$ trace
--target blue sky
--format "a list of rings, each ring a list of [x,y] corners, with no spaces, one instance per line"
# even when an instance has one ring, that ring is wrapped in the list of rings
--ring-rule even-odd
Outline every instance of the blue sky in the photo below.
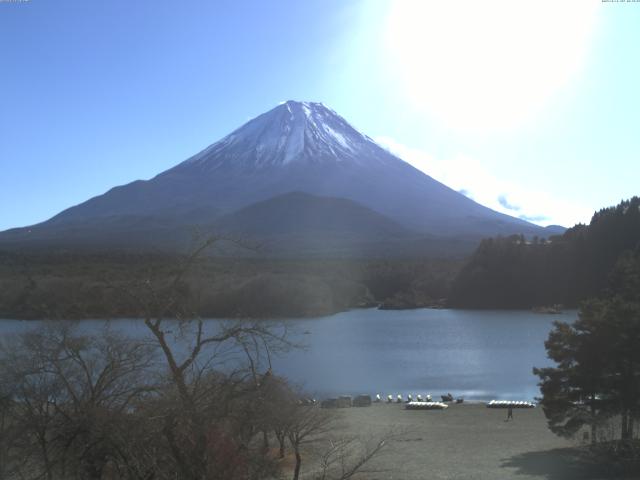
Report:
[[[306,1],[112,1],[105,2],[32,0],[0,3],[0,229],[36,223],[119,184],[149,178],[192,155],[256,115],[288,99],[323,101],[357,128],[434,177],[493,208],[543,224],[587,222],[594,211],[637,194],[640,175],[640,3],[612,3],[599,0],[541,0],[529,3],[500,0],[443,2],[426,0]]]

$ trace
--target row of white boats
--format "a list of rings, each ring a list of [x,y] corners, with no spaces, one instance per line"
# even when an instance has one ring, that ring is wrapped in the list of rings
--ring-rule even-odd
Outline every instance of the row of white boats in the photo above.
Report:
[[[415,398],[410,393],[406,398],[399,394],[395,396],[387,394],[386,403],[401,403],[405,404],[405,408],[411,410],[440,410],[448,408],[450,403],[463,403],[462,397],[454,399],[451,394],[441,395],[442,401],[434,401],[430,393],[423,396],[419,393]],[[354,398],[350,396],[342,396],[321,401],[321,408],[330,408],[357,407],[370,406],[372,402],[370,395],[359,395]],[[536,404],[529,401],[499,400],[492,400],[486,403],[486,408],[535,408]],[[305,399],[300,401],[303,405],[313,405],[317,402],[313,399]],[[383,398],[380,394],[376,394],[373,403],[383,403]]]
[[[498,400],[492,400],[485,405],[489,408],[535,408],[536,404],[532,402],[526,401],[520,401]]]
[[[443,403],[448,402],[463,403],[463,398],[461,397],[455,398],[449,393],[445,395],[441,395],[442,402],[434,402],[430,394],[426,394],[424,397],[420,394],[416,395],[415,399],[411,394],[407,394],[406,401],[400,393],[395,397],[392,395],[387,395],[386,399],[386,403],[403,403],[422,402]],[[376,394],[374,401],[376,403],[381,403],[383,400],[380,394]]]
[[[487,408],[535,408],[536,404],[532,402],[526,401],[493,400],[492,400],[486,404]],[[445,409],[449,407],[445,402],[420,401],[411,401],[406,403],[405,408],[412,410],[424,410]]]
[[[410,410],[443,410],[449,407],[447,404],[443,402],[421,401],[412,401],[414,402],[409,402],[405,404],[405,409]]]
[[[442,401],[433,401],[432,396],[428,394],[424,397],[419,394],[414,398],[411,394],[407,395],[405,400],[402,395],[399,394],[394,398],[393,394],[386,397],[386,403],[406,403],[405,409],[412,409],[426,410],[437,409],[447,409],[449,403],[454,401],[453,396],[449,394],[441,396]],[[536,408],[535,402],[526,401],[504,400],[492,400],[486,403],[487,408]],[[374,403],[381,403],[382,399],[381,394],[376,394]],[[463,398],[456,398],[455,403],[463,403]]]

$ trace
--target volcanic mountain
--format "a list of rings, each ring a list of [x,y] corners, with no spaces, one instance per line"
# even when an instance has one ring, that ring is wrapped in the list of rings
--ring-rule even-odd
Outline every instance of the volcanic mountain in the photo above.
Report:
[[[418,246],[418,239],[477,238],[502,234],[547,235],[546,229],[487,208],[435,180],[389,152],[355,129],[334,111],[319,103],[288,101],[257,117],[185,161],[149,180],[140,180],[118,187],[62,212],[41,224],[0,232],[0,247],[146,248],[182,248],[185,236],[196,226],[207,231],[221,231],[282,239],[288,235],[322,240],[324,233],[334,240],[347,238],[358,244],[393,240],[398,247],[405,239]]]

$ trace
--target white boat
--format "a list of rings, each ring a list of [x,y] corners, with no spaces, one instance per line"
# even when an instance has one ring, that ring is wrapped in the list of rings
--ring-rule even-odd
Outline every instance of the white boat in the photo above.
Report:
[[[405,405],[405,409],[412,410],[440,410],[448,408],[447,404],[440,402],[419,402],[415,401],[413,402],[409,402]]]
[[[535,408],[536,406],[535,402],[523,401],[499,400],[492,400],[486,404],[487,408]]]

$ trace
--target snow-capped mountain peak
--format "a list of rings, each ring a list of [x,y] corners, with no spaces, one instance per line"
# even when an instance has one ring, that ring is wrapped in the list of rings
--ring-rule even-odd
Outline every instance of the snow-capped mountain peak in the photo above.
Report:
[[[466,238],[518,233],[546,236],[542,228],[488,209],[442,184],[393,155],[359,132],[334,111],[319,103],[288,101],[253,119],[198,154],[148,180],[139,180],[117,187],[62,212],[46,222],[5,235],[4,239],[21,248],[26,244],[93,245],[97,247],[125,242],[136,235],[150,246],[157,238],[170,243],[178,229],[185,233],[190,225],[211,226],[215,219],[223,218],[255,204],[263,205],[251,211],[251,223],[260,222],[264,212],[264,224],[292,222],[289,230],[294,232],[306,216],[312,217],[317,225],[324,225],[330,232],[338,223],[326,209],[304,210],[303,205],[332,205],[337,208],[358,209],[367,218],[374,218],[361,209],[368,209],[409,231],[434,236],[460,235]],[[265,205],[276,208],[268,215],[262,202],[279,199]],[[351,238],[345,231],[341,229],[340,238]],[[343,200],[360,205],[351,208]],[[311,200],[303,195],[318,197]],[[343,218],[337,211],[335,218]],[[298,212],[293,217],[287,212]]]
[[[369,138],[359,132],[333,110],[320,103],[294,101],[290,100],[251,120],[222,139],[184,162],[184,166],[198,165],[202,168],[210,171],[223,168],[260,169],[278,166],[284,166],[298,162],[317,163],[349,161],[357,163],[386,161],[390,157],[387,152],[381,155],[382,149]]]

